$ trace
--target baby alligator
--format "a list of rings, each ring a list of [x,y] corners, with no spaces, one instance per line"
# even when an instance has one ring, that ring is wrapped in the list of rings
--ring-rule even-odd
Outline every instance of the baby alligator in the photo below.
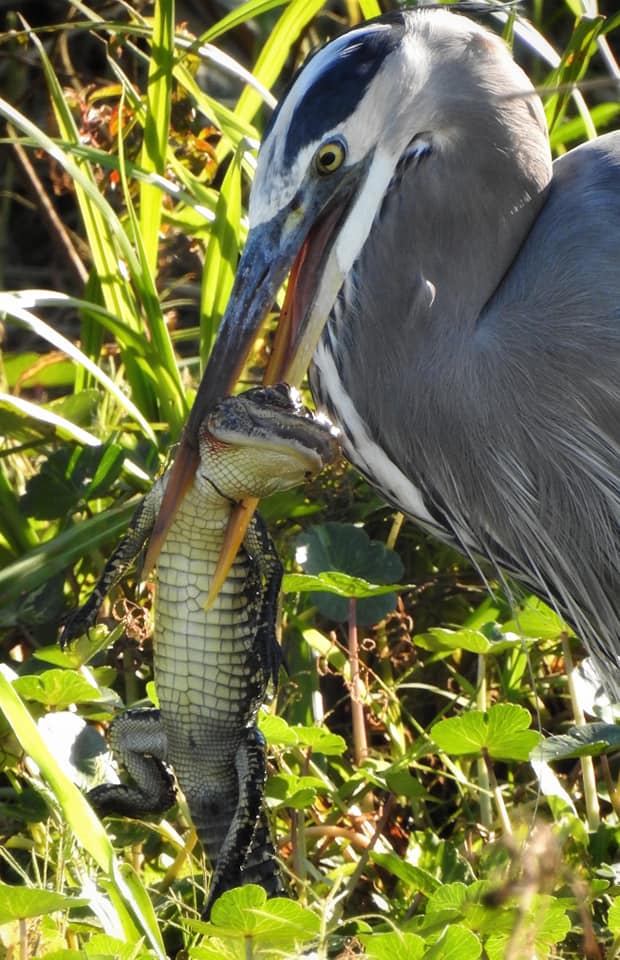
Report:
[[[200,426],[200,463],[193,485],[181,506],[159,558],[155,626],[154,670],[160,709],[129,709],[110,725],[110,744],[131,777],[132,784],[104,784],[90,791],[89,798],[101,816],[114,813],[136,817],[162,813],[175,802],[175,785],[168,764],[172,766],[213,871],[203,917],[208,917],[214,900],[228,888],[250,882],[259,883],[271,895],[284,892],[263,807],[265,772],[264,742],[256,720],[270,678],[275,685],[281,656],[275,633],[282,568],[261,518],[255,517],[223,588],[207,612],[205,601],[233,502],[249,496],[260,497],[292,487],[315,474],[335,458],[338,448],[332,430],[301,405],[295,392],[283,385],[257,389],[223,400]],[[144,548],[152,529],[168,479],[164,473],[139,505],[127,534],[112,555],[86,604],[68,618],[62,637],[63,643],[84,633],[94,623],[102,600]]]

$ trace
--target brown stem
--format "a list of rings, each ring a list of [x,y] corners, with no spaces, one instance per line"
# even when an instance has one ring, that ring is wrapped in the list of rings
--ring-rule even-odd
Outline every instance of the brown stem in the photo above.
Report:
[[[356,620],[356,598],[350,598],[349,603],[348,634],[348,646],[351,676],[350,691],[355,764],[359,766],[368,755],[368,749],[363,706],[361,698],[360,663],[359,659],[358,636]]]

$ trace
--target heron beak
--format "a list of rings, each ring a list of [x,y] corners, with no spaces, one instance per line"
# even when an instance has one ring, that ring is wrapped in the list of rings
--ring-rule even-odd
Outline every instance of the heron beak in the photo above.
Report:
[[[314,296],[315,271],[302,270],[308,249],[320,250],[340,217],[343,205],[339,205],[320,218],[312,230],[312,243],[305,243],[310,226],[302,216],[283,215],[253,228],[250,232],[240,261],[228,306],[201,382],[174,462],[170,471],[167,487],[150,540],[144,566],[145,576],[155,563],[181,500],[191,483],[199,460],[198,445],[198,429],[205,416],[224,395],[230,393],[241,372],[253,342],[287,274],[292,271],[270,362],[265,372],[264,383],[273,383],[284,380],[297,387],[303,378],[342,280],[335,277],[330,286],[336,286],[330,304]],[[245,535],[258,501],[250,497],[233,509],[205,606],[209,609],[222,586]]]
[[[240,375],[249,352],[263,321],[270,309],[304,239],[303,230],[281,217],[260,225],[250,231],[238,268],[227,310],[222,320],[215,343],[201,381],[169,475],[166,489],[150,539],[143,567],[143,575],[147,576],[155,564],[179,506],[192,481],[199,461],[198,432],[203,419],[222,397],[230,393]],[[210,594],[212,599],[219,591],[232,561],[227,559],[228,568],[221,574],[225,561],[219,563],[216,585],[215,578]],[[237,550],[253,514],[249,501],[243,512],[245,520],[243,529],[239,528],[236,539]],[[273,380],[282,379],[280,370],[272,364]]]
[[[231,392],[242,371],[245,361],[262,322],[267,314],[287,273],[302,240],[285,257],[273,252],[279,249],[282,230],[279,223],[272,221],[250,232],[243,255],[239,264],[227,310],[223,318],[168,477],[167,486],[150,539],[143,567],[143,575],[147,576],[155,564],[180,504],[192,481],[199,461],[198,440],[199,427],[205,417],[221,398]]]
[[[297,277],[305,259],[305,242],[302,242],[301,249],[296,257],[290,274],[289,281],[271,354],[262,380],[265,385],[285,381],[294,386],[298,386],[304,374],[304,370],[293,372],[291,368],[294,357],[291,348],[298,319],[295,313],[293,303]],[[205,605],[206,610],[210,609],[225,581],[246,534],[248,528],[258,504],[258,498],[246,498],[234,506],[230,516],[215,570],[212,576]]]
[[[285,381],[292,386],[299,386],[309,365],[326,320],[342,282],[342,278],[333,260],[322,264],[324,252],[329,246],[328,240],[342,214],[342,204],[332,207],[311,229],[308,236],[302,240],[294,260],[270,358],[262,382],[269,384]],[[205,605],[209,609],[226,579],[249,526],[258,502],[256,498],[248,498],[233,507]],[[317,280],[320,276],[321,284],[317,291]]]

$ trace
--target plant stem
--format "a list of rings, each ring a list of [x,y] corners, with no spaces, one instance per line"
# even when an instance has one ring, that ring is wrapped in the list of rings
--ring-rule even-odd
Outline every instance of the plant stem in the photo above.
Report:
[[[405,518],[404,514],[402,512],[398,512],[393,517],[393,521],[386,542],[386,547],[393,550]]]
[[[349,603],[348,634],[348,646],[351,672],[350,691],[354,753],[355,764],[359,766],[368,755],[368,750],[363,707],[361,696],[360,670],[357,627],[356,620],[356,598],[350,598]]]
[[[477,762],[477,769],[479,788],[480,817],[482,826],[489,832],[492,828],[492,812],[490,792],[491,790],[487,766],[484,757],[478,757]],[[480,654],[477,665],[477,696],[476,701],[478,709],[486,711],[487,703],[486,660]]]
[[[585,804],[589,830],[593,832],[597,830],[600,825],[600,813],[597,794],[593,758],[585,755],[581,760]],[[578,698],[574,683],[573,663],[568,636],[565,630],[561,636],[562,647],[565,663],[568,686],[575,721],[577,726],[586,726],[585,717]]]
[[[505,836],[512,836],[512,828],[505,804],[495,776],[490,757],[486,748],[483,747],[482,760],[486,768],[489,784],[494,797],[498,813]]]

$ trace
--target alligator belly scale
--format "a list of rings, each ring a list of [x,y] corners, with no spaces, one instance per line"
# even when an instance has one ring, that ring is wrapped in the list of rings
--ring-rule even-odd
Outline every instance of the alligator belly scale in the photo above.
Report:
[[[200,428],[201,461],[194,484],[184,500],[159,557],[155,617],[155,676],[160,709],[127,710],[110,724],[110,744],[132,778],[129,784],[103,784],[88,794],[99,814],[119,813],[134,816],[162,813],[176,801],[173,771],[187,801],[198,835],[212,867],[211,887],[202,916],[208,916],[215,899],[227,889],[249,881],[261,884],[270,895],[284,892],[263,806],[265,771],[264,743],[257,727],[257,716],[270,679],[276,683],[281,654],[275,633],[282,567],[261,518],[255,517],[220,593],[207,611],[205,603],[233,502],[248,496],[260,496],[290,487],[317,472],[337,455],[337,444],[330,428],[303,408],[292,391],[283,386],[259,388],[221,402]],[[115,551],[87,602],[67,620],[62,640],[71,640],[94,623],[102,599],[144,548],[155,521],[168,479],[165,473],[139,505],[128,532]]]

